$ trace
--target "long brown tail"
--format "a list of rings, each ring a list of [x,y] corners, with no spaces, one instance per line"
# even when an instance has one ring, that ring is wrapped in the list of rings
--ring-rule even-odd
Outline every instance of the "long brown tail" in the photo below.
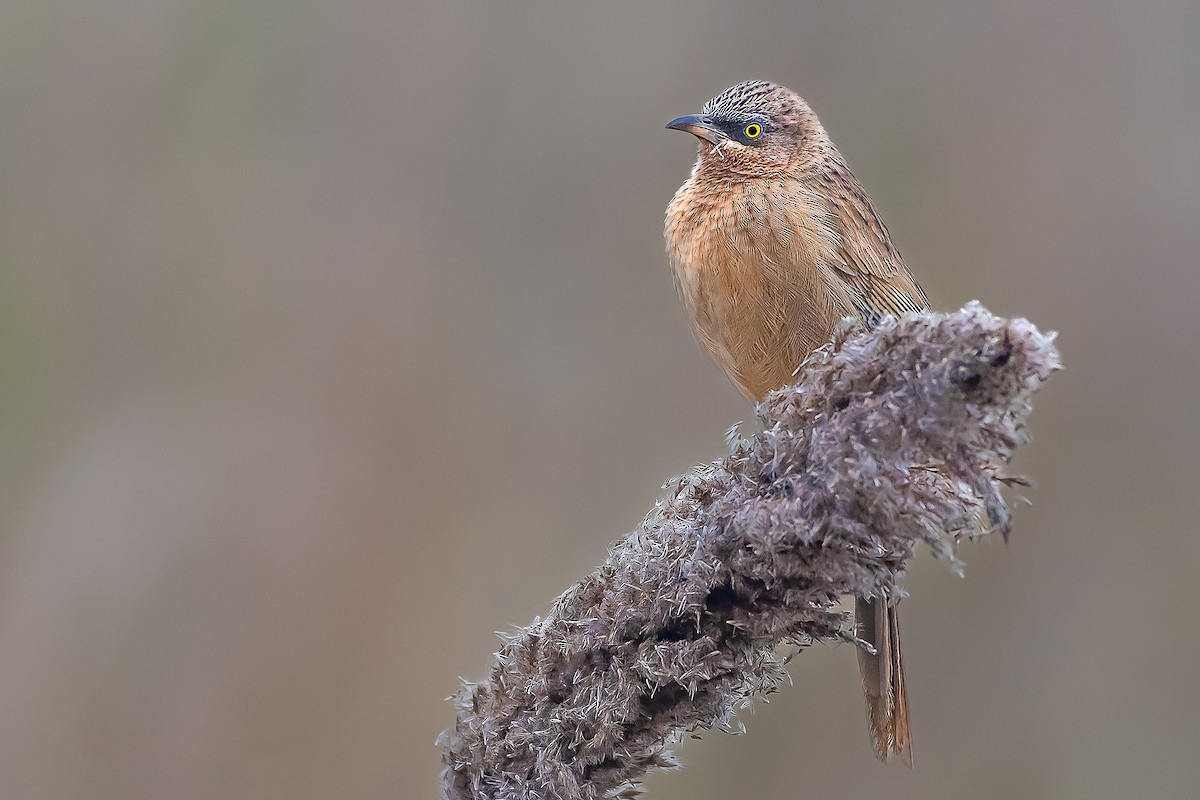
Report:
[[[886,762],[890,756],[897,755],[911,768],[913,764],[906,690],[901,655],[897,608],[895,602],[890,602],[885,598],[865,599],[856,597],[855,612],[860,638],[874,645],[876,653],[872,654],[862,647],[858,647],[858,657],[872,740],[878,757]]]

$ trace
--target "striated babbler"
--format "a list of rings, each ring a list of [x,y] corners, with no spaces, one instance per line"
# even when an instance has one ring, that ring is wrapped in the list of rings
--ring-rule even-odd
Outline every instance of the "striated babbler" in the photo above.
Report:
[[[699,139],[699,154],[689,179],[679,189],[667,208],[665,232],[669,259],[680,296],[702,347],[750,402],[760,401],[769,391],[793,383],[798,366],[815,349],[828,342],[836,325],[845,317],[857,315],[870,321],[881,316],[927,309],[926,297],[904,264],[874,206],[807,103],[789,89],[764,81],[749,81],[734,86],[706,103],[701,114],[675,118],[666,127],[691,133]],[[873,743],[882,760],[895,753],[911,766],[911,743],[895,598],[857,598],[855,607],[859,636],[874,645],[875,655],[860,647],[858,654]]]

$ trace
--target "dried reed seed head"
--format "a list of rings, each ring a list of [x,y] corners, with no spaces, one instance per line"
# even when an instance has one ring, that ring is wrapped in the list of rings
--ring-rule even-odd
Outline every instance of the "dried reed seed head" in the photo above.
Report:
[[[772,393],[760,407],[761,433],[732,439],[729,457],[684,474],[637,529],[614,545],[604,564],[557,599],[547,617],[507,637],[484,682],[466,683],[455,698],[457,724],[440,739],[446,745],[443,784],[447,798],[576,798],[631,797],[639,793],[638,777],[648,769],[676,766],[668,747],[685,729],[713,727],[738,731],[736,715],[753,697],[774,691],[787,679],[775,648],[854,636],[836,604],[842,596],[894,592],[906,560],[921,541],[951,565],[956,537],[1007,531],[1008,511],[1001,494],[1004,463],[1022,440],[1031,395],[1059,365],[1053,341],[1024,320],[1000,320],[975,303],[954,314],[925,313],[883,321],[873,329],[848,324],[803,366],[798,385]]]

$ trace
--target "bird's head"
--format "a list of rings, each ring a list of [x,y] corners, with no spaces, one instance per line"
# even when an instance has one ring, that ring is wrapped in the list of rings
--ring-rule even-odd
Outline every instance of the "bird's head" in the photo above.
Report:
[[[812,157],[828,144],[828,137],[808,104],[791,89],[765,81],[747,81],[735,85],[706,103],[700,114],[683,116],[670,121],[665,127],[694,134],[700,141],[700,165],[725,172],[747,175],[767,175],[788,170]]]

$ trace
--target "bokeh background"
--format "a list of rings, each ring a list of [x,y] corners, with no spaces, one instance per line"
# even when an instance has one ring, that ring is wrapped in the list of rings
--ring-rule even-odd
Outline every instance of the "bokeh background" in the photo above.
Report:
[[[745,717],[749,733],[686,742],[684,772],[650,777],[651,797],[1180,798],[1200,792],[1197,454],[1200,443],[1200,6],[1192,0],[1150,2],[660,3],[400,3],[363,0],[59,0],[4,4],[0,29],[0,798],[409,798],[437,796],[438,732],[449,726],[457,676],[482,676],[498,630],[529,621],[649,510],[665,478],[722,453],[725,429],[752,414],[694,344],[674,296],[661,241],[662,210],[694,160],[694,142],[662,126],[741,78],[770,77],[806,95],[872,195],[936,308],[976,299],[1059,332],[1067,367],[1041,396],[1018,467],[1037,478],[1033,507],[1020,509],[1012,542],[966,546],[966,582],[924,558],[912,570],[903,621],[918,769],[877,765],[869,750],[852,649],[816,647],[791,664],[795,685]]]

